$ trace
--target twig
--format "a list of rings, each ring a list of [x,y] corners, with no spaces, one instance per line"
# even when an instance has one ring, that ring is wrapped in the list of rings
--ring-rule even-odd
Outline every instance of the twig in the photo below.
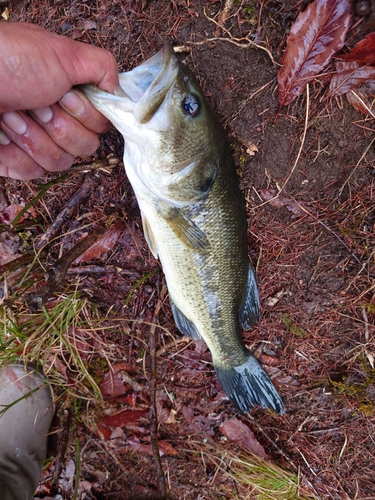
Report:
[[[59,259],[45,272],[46,279],[46,283],[42,290],[25,295],[24,300],[29,310],[35,312],[40,308],[53,293],[61,283],[65,277],[68,268],[73,261],[97,241],[97,240],[108,228],[115,220],[116,216],[112,215],[104,222],[104,224],[94,229],[91,233],[81,240],[71,249]]]
[[[71,422],[72,417],[70,408],[66,408],[63,412],[60,425],[60,431],[58,435],[58,445],[56,455],[55,466],[54,471],[52,477],[52,487],[56,488],[63,466],[65,454],[69,438]]]
[[[36,244],[36,248],[39,249],[46,245],[54,236],[61,227],[64,222],[66,218],[71,217],[75,210],[78,204],[86,200],[90,195],[99,182],[98,178],[88,174],[85,178],[83,184],[76,192],[62,211],[60,212],[55,220],[42,236]]]
[[[263,46],[259,45],[249,39],[250,33],[246,37],[238,38],[232,36],[229,30],[227,30],[222,26],[214,19],[207,15],[204,8],[204,14],[207,19],[212,22],[226,33],[230,38],[220,37],[208,38],[200,42],[187,41],[186,43],[199,46],[211,42],[219,41],[223,41],[231,43],[241,48],[245,48],[249,47],[259,49],[265,51],[268,55],[274,65],[278,65],[275,61],[270,50]]]
[[[27,264],[29,264],[35,257],[34,255],[30,254],[25,254],[7,263],[0,266],[0,277],[2,277],[5,273],[9,272],[13,272]]]
[[[154,459],[158,476],[159,484],[159,489],[163,499],[167,499],[167,487],[161,462],[158,439],[158,425],[156,403],[156,352],[155,333],[156,327],[155,320],[161,308],[161,301],[159,300],[155,309],[153,321],[150,331],[150,348],[151,366],[150,389],[150,409],[149,413],[151,442],[152,446]]]
[[[222,8],[218,18],[217,24],[217,28],[214,35],[218,35],[220,30],[230,16],[230,14],[229,13],[233,5],[234,1],[235,0],[225,0],[224,5]]]

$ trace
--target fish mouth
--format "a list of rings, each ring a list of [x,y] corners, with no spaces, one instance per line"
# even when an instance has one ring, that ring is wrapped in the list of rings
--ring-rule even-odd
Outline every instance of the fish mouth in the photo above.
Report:
[[[134,116],[137,121],[142,124],[147,123],[154,115],[164,100],[178,73],[178,62],[174,55],[172,46],[168,42],[159,52],[143,63],[132,70],[119,75],[119,79],[120,87],[115,88],[115,95],[119,97],[126,97],[136,104],[134,108]]]

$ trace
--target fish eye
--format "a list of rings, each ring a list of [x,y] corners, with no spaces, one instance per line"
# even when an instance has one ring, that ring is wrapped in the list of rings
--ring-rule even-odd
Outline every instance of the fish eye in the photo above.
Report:
[[[201,109],[201,104],[197,97],[192,94],[187,94],[184,98],[182,102],[182,107],[186,115],[192,117],[196,117],[199,113]]]

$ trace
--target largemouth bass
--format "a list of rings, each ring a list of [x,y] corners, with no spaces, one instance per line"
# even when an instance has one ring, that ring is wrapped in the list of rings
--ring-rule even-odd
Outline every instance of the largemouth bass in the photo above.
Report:
[[[145,237],[153,255],[161,261],[167,284],[173,316],[179,330],[194,339],[204,339],[211,352],[216,373],[227,395],[235,407],[245,413],[257,405],[283,414],[283,403],[270,379],[256,359],[245,346],[241,336],[241,327],[246,330],[254,326],[259,319],[259,296],[254,272],[247,253],[247,223],[244,202],[235,169],[223,132],[191,71],[177,60],[170,45],[166,45],[161,51],[131,71],[119,75],[120,86],[113,95],[88,84],[82,88],[93,105],[109,119],[125,138],[124,161],[126,172],[136,195],[141,212]]]

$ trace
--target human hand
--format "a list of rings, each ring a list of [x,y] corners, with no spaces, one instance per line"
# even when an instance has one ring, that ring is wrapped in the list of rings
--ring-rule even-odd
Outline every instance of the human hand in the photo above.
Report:
[[[88,156],[96,150],[99,144],[98,134],[106,131],[110,125],[107,119],[97,111],[80,91],[71,87],[78,84],[91,83],[111,92],[118,83],[117,66],[114,57],[106,50],[51,33],[34,24],[0,22],[0,176],[7,176],[17,179],[33,179],[41,176],[47,171],[59,171],[67,169],[72,165],[75,156]]]

